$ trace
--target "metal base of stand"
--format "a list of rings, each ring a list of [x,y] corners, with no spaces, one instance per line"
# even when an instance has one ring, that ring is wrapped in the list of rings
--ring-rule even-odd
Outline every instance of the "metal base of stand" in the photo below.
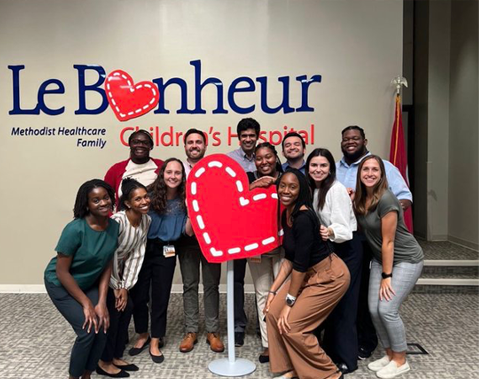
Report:
[[[211,372],[215,374],[220,376],[231,377],[237,377],[246,375],[250,374],[256,370],[256,365],[251,361],[246,359],[238,358],[233,362],[231,362],[226,358],[218,359],[211,362],[208,367]]]

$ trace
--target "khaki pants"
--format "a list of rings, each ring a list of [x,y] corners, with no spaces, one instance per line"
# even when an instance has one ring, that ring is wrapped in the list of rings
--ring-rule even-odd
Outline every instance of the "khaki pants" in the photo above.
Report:
[[[284,254],[284,250],[280,247],[270,252],[260,256],[260,262],[257,262],[253,259],[248,259],[248,262],[255,289],[257,312],[259,319],[262,341],[262,345],[264,348],[268,348],[267,328],[263,312],[270,289],[280,269]]]
[[[333,253],[308,270],[295,304],[292,308],[288,318],[288,322],[291,328],[288,333],[281,335],[278,330],[277,323],[281,310],[286,306],[285,299],[289,289],[290,282],[285,283],[274,299],[266,317],[268,333],[270,361],[270,370],[274,373],[282,373],[295,369],[300,379],[325,379],[338,372],[337,367],[325,353],[319,345],[313,332],[329,315],[347,290],[349,285],[350,279],[349,271],[343,261]]]

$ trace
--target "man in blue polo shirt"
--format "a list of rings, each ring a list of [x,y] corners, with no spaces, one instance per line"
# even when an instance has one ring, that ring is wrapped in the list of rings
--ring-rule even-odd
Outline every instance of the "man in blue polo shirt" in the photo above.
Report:
[[[344,157],[336,164],[337,171],[336,175],[338,180],[349,189],[355,192],[356,186],[356,180],[358,167],[363,158],[371,154],[367,149],[367,140],[363,129],[358,126],[348,126],[342,132],[341,149]],[[401,203],[404,210],[410,207],[412,203],[412,195],[404,179],[398,169],[387,160],[382,160],[385,166],[389,189],[394,193]]]
[[[342,159],[336,163],[336,177],[348,190],[351,193],[355,191],[358,166],[365,157],[371,154],[367,149],[367,140],[363,129],[358,126],[348,126],[342,132],[341,148],[343,155]],[[369,357],[377,346],[378,342],[376,332],[371,320],[368,308],[369,264],[372,256],[369,247],[364,239],[362,246],[363,248],[363,265],[359,301],[357,324],[359,349],[358,354],[358,359],[365,359]],[[396,196],[399,200],[404,210],[410,207],[412,203],[412,195],[404,179],[398,169],[387,160],[383,160],[385,167],[389,188]],[[346,367],[340,370],[346,373],[347,367]]]

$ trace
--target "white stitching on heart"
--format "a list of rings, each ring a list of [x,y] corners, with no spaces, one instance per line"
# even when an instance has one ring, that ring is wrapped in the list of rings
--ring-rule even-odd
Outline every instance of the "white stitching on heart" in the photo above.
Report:
[[[237,188],[239,193],[243,192],[243,187],[241,181],[237,180],[236,183]]]
[[[270,244],[276,241],[276,236],[271,236],[261,241],[263,246]],[[243,247],[245,251],[249,251],[259,248],[259,243],[252,243]],[[208,168],[222,168],[223,165],[218,161],[212,161],[208,163]],[[205,230],[205,225],[201,215],[197,215],[196,219],[201,230]],[[210,250],[211,254],[215,257],[223,256],[223,252],[212,247]],[[197,196],[197,182],[191,182],[190,186],[192,195]],[[268,198],[266,194],[260,194],[253,196],[253,201],[257,201]],[[236,178],[236,172],[229,167],[223,168],[231,177]],[[228,254],[236,254],[242,251],[240,247],[238,247],[228,249]],[[195,198],[192,202],[194,212],[199,212],[199,203]],[[199,178],[202,174],[206,172],[206,168],[202,167],[195,173],[195,177]],[[211,244],[211,240],[208,233],[206,232],[202,234],[207,245]],[[250,201],[241,196],[239,200],[242,206],[249,205]],[[243,186],[241,181],[237,179],[236,184],[239,193],[243,192]],[[277,193],[271,194],[271,198],[278,199]],[[284,232],[282,228],[278,233],[278,236],[282,236]]]
[[[155,87],[147,83],[138,85],[136,89],[132,83],[127,76],[118,72],[114,72],[113,75],[109,76],[106,84],[107,88],[107,93],[115,109],[119,115],[123,118],[128,115],[129,116],[136,114],[141,113],[142,110],[146,110],[150,108],[150,106],[154,104],[157,93]],[[120,76],[125,80],[126,80],[130,91],[132,93],[137,89],[145,88],[149,88],[152,92],[152,97],[148,104],[133,111],[131,111],[126,114],[121,112],[113,97],[113,96],[110,90],[111,87],[109,82],[114,78],[112,77],[117,77]]]
[[[204,238],[206,243],[209,244],[211,243],[211,240],[208,233],[206,231],[204,234],[203,232],[203,236]]]
[[[236,177],[236,173],[229,167],[227,167],[226,170],[227,173],[234,178]]]
[[[264,239],[262,242],[263,245],[266,245],[274,242],[275,240],[275,238],[273,237],[269,237],[271,238]]]
[[[208,167],[212,168],[213,167],[221,168],[222,167],[222,163],[217,161],[213,161],[208,163]]]
[[[195,177],[198,178],[207,170],[203,167],[201,168],[195,173]]]
[[[239,198],[241,206],[245,206],[249,204],[250,202],[249,200],[244,198],[245,197],[240,197],[240,200]]]
[[[245,251],[250,251],[255,249],[259,247],[258,243],[255,243],[248,245],[244,247]]]
[[[205,224],[204,223],[201,215],[198,215],[197,218],[196,218],[200,228],[201,229],[203,230],[205,228]]]
[[[216,257],[224,255],[223,254],[223,252],[222,251],[218,251],[214,248],[211,248],[210,251],[212,255]]]
[[[193,210],[194,208],[195,212],[199,212],[199,205],[197,200],[193,200],[192,204],[193,206]]]

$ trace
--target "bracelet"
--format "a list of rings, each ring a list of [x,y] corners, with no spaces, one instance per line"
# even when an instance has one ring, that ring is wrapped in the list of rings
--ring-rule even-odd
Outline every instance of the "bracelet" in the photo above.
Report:
[[[277,291],[275,291],[269,290],[268,293],[270,293],[274,295],[278,294],[277,293]]]

